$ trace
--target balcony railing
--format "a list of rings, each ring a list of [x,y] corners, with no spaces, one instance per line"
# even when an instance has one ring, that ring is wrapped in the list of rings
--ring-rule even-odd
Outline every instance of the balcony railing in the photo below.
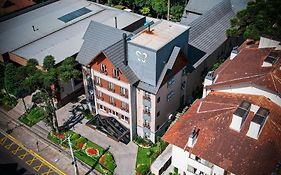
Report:
[[[103,101],[104,99],[102,96],[98,96],[97,98]]]
[[[108,90],[109,91],[115,92],[115,89],[110,87],[107,88]]]
[[[143,127],[150,129],[150,124],[148,123],[143,123]]]
[[[143,113],[149,115],[150,117],[150,110],[145,109],[144,108]]]
[[[106,70],[104,71],[105,70],[101,70],[100,72],[106,75],[108,74]]]
[[[150,96],[149,95],[145,95],[144,94],[143,99],[149,100],[150,102]]]
[[[120,93],[121,96],[128,98],[128,95],[123,93]]]
[[[110,103],[111,105],[116,106],[116,103],[111,101]]]

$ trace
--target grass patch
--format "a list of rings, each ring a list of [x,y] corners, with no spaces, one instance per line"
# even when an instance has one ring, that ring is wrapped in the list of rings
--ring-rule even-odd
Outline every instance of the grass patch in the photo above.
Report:
[[[116,164],[113,155],[109,152],[104,149],[100,146],[90,141],[86,138],[72,131],[65,131],[67,132],[57,134],[53,134],[51,131],[48,135],[48,139],[57,144],[60,145],[65,146],[63,147],[68,148],[68,144],[67,139],[68,136],[71,136],[70,139],[73,146],[74,154],[74,156],[82,161],[88,165],[92,167],[94,166],[96,170],[103,174],[110,175],[114,174],[114,169],[116,168]]]
[[[9,110],[15,107],[17,104],[18,103],[16,98],[12,96],[10,96],[6,93],[4,92],[0,92],[0,105],[1,105],[3,109],[8,110]]]
[[[40,121],[45,118],[45,112],[43,108],[38,106],[33,108],[30,111],[22,115],[19,119],[21,122],[29,126],[30,127],[34,125]]]
[[[149,147],[145,147],[141,146],[138,147],[138,151],[136,165],[136,174],[139,175],[143,175],[147,174],[150,170],[150,167],[153,161],[164,151],[168,144],[161,139],[159,139],[158,142]]]

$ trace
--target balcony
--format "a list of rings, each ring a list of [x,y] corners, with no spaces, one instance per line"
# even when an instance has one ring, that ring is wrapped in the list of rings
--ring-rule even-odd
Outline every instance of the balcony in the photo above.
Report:
[[[128,95],[123,93],[120,93],[120,95],[126,98],[128,98]]]
[[[104,101],[104,98],[102,96],[98,96],[97,98],[103,101]]]
[[[146,121],[150,122],[151,120],[151,116],[147,115],[148,114],[143,114],[143,119]]]
[[[96,85],[102,87],[102,84],[97,82],[96,81]]]
[[[143,127],[150,129],[150,124],[148,123],[143,123]]]
[[[150,100],[150,95],[145,95],[144,94],[143,99],[150,101],[151,99]]]
[[[113,75],[112,77],[118,80],[120,80],[120,76],[117,76]]]
[[[148,115],[149,117],[151,113],[150,114],[150,110],[146,109],[145,110],[144,108],[143,113]]]
[[[115,92],[115,89],[110,87],[108,87],[107,90],[113,92]]]

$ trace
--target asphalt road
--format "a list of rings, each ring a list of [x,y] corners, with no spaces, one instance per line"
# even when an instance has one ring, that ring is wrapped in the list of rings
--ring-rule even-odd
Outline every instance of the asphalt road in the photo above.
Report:
[[[10,154],[7,150],[0,146],[0,174],[3,175],[31,175],[35,174],[31,168],[26,165],[21,161],[18,161],[15,157],[10,155]]]
[[[64,174],[62,173],[58,173],[56,168],[34,152],[25,148],[13,138],[9,136],[7,136],[0,132],[0,152],[4,154],[0,155],[1,162],[3,162],[4,163],[0,165],[0,174],[3,175],[19,175],[36,174],[49,175],[53,175]],[[12,161],[12,163],[8,162]]]

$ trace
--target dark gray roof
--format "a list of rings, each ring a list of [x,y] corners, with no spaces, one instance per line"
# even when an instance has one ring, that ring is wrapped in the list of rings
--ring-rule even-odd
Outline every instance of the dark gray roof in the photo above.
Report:
[[[105,49],[121,40],[123,37],[123,33],[127,33],[128,35],[128,32],[112,27],[93,21],[91,21],[83,38],[84,40],[83,44],[79,53],[77,57],[77,61],[82,64],[85,65],[89,64],[100,52],[105,50]]]
[[[206,0],[208,1],[204,0],[189,0],[187,5],[186,5],[185,9],[189,11],[203,14],[205,13],[217,4],[223,0]]]
[[[171,70],[175,62],[177,57],[180,52],[180,47],[175,46],[173,49],[168,61],[164,67],[162,72],[159,78],[156,86],[153,86],[144,82],[140,81],[138,85],[138,88],[142,89],[151,93],[156,94],[158,91],[166,74],[168,70]]]
[[[230,18],[233,18],[235,16],[235,12],[233,10],[232,0],[223,0],[218,3],[212,8],[196,19],[190,23],[187,24],[191,27],[189,37],[189,45],[201,52],[201,57],[196,56],[193,52],[189,52],[188,58],[192,60],[191,62],[195,68],[203,62],[211,54],[227,40],[227,37],[225,33],[226,29],[230,27]],[[186,25],[186,21],[183,17],[181,23],[182,24]],[[236,5],[236,8],[240,8],[244,7],[241,2],[240,6]],[[246,1],[244,0],[236,0],[239,1]],[[235,4],[239,4],[238,2]]]
[[[125,76],[128,80],[130,84],[134,84],[135,83],[139,80],[138,78],[131,69],[127,64],[127,66],[123,63],[125,55],[124,54],[124,50],[123,39],[109,47],[104,50],[104,54],[109,58],[113,65],[121,71]]]

